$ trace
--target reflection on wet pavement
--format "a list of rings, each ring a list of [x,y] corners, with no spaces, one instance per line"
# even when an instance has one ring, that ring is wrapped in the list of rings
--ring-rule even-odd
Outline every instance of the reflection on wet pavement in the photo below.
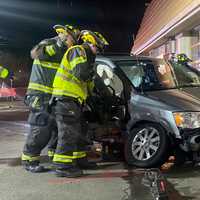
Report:
[[[173,187],[174,190],[177,190],[182,198],[179,199],[190,200],[190,199],[195,200],[199,200],[200,198],[200,167],[197,166],[195,167],[190,163],[184,165],[179,167],[175,167],[169,170],[166,174],[168,180],[170,185],[168,186]]]
[[[26,122],[28,112],[23,109],[19,110],[12,110],[12,112],[1,112],[0,121],[0,164],[3,159],[19,158],[23,147],[25,138],[28,132],[29,126]],[[191,165],[185,165],[180,167],[172,167],[168,170],[165,170],[164,173],[167,179],[167,188],[169,196],[169,200],[200,200],[200,167],[194,167]],[[102,175],[109,175],[110,179],[123,181],[122,197],[123,200],[137,200],[135,197],[135,192],[141,191],[141,194],[143,195],[142,200],[148,199],[148,191],[142,189],[142,192],[139,184],[135,183],[139,181],[139,177],[135,176],[133,172],[136,169],[132,167],[128,167],[123,163],[120,164],[111,166],[110,168],[104,170],[108,171]],[[127,171],[123,171],[111,173],[112,170],[119,169],[120,166],[122,170],[126,169]],[[95,178],[91,178],[87,180],[95,180]]]

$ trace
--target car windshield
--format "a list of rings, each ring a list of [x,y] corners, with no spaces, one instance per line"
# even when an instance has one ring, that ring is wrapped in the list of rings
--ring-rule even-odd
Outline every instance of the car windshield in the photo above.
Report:
[[[117,61],[116,63],[120,68],[126,75],[137,90],[149,91],[150,90],[160,90],[176,88],[176,82],[169,64],[159,59],[154,61],[148,60],[139,60],[141,61],[135,60]]]
[[[177,82],[179,87],[199,87],[200,85],[200,72],[196,69],[187,63],[182,62],[169,61],[169,62],[173,68],[174,72],[176,76]]]

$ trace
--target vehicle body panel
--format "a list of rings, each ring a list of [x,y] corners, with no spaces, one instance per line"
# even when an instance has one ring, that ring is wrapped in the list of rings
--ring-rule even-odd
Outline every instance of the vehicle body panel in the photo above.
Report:
[[[97,82],[101,82],[101,86],[100,93],[103,92],[103,103],[108,108],[118,109],[122,111],[117,113],[124,113],[123,117],[116,116],[116,112],[110,112],[110,109],[104,110],[104,115],[111,116],[106,119],[111,121],[115,124],[122,124],[122,130],[123,134],[130,135],[133,129],[142,124],[151,123],[159,124],[165,131],[165,132],[175,144],[178,140],[179,141],[178,145],[185,151],[190,151],[188,145],[196,139],[197,136],[200,141],[200,131],[196,130],[181,130],[176,124],[173,113],[176,112],[200,112],[200,85],[189,85],[182,87],[178,87],[176,84],[176,75],[171,67],[169,72],[169,70],[167,62],[163,64],[163,60],[147,57],[121,56],[98,56],[96,59],[96,70],[103,68],[106,72],[107,77],[101,74],[102,75]],[[171,80],[171,85],[157,85],[160,87],[150,88],[136,87],[133,83],[129,76],[131,74],[126,74],[124,70],[119,64],[125,62],[129,63],[133,62],[135,64],[131,68],[144,66],[144,69],[153,66],[162,76],[163,71],[167,70],[167,81]],[[192,79],[196,80],[198,75],[194,75],[190,70],[188,76],[192,74]],[[197,149],[200,149],[200,142]],[[167,83],[165,79],[162,83]],[[118,119],[117,123],[114,119]],[[186,135],[190,133],[190,137]],[[187,69],[185,73],[189,71]],[[108,81],[105,79],[111,79]],[[110,71],[112,72],[110,76]]]

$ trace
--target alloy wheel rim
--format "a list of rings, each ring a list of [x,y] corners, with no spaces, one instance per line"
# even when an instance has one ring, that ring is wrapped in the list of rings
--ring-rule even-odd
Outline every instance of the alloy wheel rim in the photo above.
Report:
[[[142,161],[148,160],[149,159],[153,157],[159,148],[160,144],[160,136],[158,130],[153,127],[147,127],[149,128],[144,128],[138,132],[135,136],[131,146],[132,151],[132,155],[133,155],[135,159]]]

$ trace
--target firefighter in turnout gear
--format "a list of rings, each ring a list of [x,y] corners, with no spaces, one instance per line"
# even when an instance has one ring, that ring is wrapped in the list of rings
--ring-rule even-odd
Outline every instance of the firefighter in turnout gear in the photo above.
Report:
[[[68,25],[63,26],[61,25],[55,25],[54,28],[58,35],[53,38],[43,40],[39,44],[35,46],[31,52],[31,57],[34,59],[29,83],[25,100],[25,103],[29,106],[30,110],[28,121],[30,125],[30,131],[27,137],[24,147],[22,155],[22,164],[26,170],[33,172],[40,172],[44,171],[44,167],[39,165],[39,157],[42,149],[48,144],[48,155],[52,157],[56,148],[57,142],[57,128],[56,124],[55,119],[51,113],[51,106],[49,106],[49,100],[51,99],[53,82],[56,72],[60,64],[62,58],[67,49],[73,45],[76,44],[78,36],[78,30],[74,31],[73,27]]]
[[[97,51],[101,51],[108,43],[101,34],[91,32],[84,29],[81,33],[80,37],[84,43],[72,47],[68,49],[63,58],[60,66],[56,74],[53,85],[53,98],[56,99],[56,104],[54,108],[58,130],[58,144],[54,155],[53,162],[56,168],[56,175],[59,177],[77,177],[83,175],[82,169],[96,167],[95,163],[88,162],[86,151],[86,140],[84,130],[85,121],[82,112],[83,106],[87,98],[94,86],[93,80],[94,74],[94,64]]]
[[[9,73],[9,71],[5,68],[1,66],[0,67],[0,78],[4,79],[8,77]]]
[[[182,54],[177,54],[177,61],[180,63],[185,63],[192,62],[192,61],[186,54],[180,53]]]

